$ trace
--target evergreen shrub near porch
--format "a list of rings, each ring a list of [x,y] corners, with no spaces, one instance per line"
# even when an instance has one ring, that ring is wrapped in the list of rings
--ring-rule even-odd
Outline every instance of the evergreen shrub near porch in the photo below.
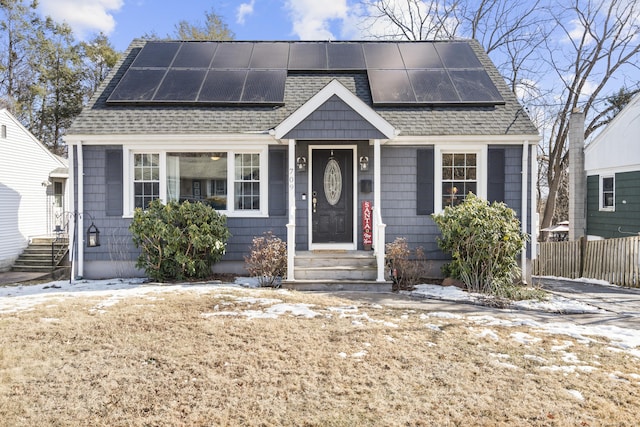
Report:
[[[163,282],[173,280],[202,279],[212,276],[211,267],[224,256],[227,240],[231,236],[226,224],[226,216],[218,213],[211,207],[202,203],[170,202],[165,206],[160,200],[153,200],[146,210],[136,208],[133,220],[129,228],[133,235],[134,244],[142,250],[135,266],[144,269],[150,279]]]
[[[462,280],[469,291],[510,298],[514,294],[513,286],[520,274],[517,257],[523,249],[528,236],[520,231],[520,223],[514,211],[505,204],[496,202],[492,204],[470,193],[462,204],[452,207],[447,207],[442,213],[433,215],[434,220],[441,230],[443,236],[438,239],[438,245],[443,251],[451,254],[452,262],[446,266],[445,275]]]

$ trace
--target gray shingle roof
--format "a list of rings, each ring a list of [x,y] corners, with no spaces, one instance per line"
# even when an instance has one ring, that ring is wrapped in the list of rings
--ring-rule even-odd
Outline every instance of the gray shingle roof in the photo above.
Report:
[[[280,107],[254,106],[110,105],[105,102],[146,41],[134,40],[112,72],[74,122],[68,132],[69,135],[98,135],[121,134],[127,135],[156,134],[222,134],[262,132],[274,128],[332,80],[336,79],[359,97],[405,136],[488,135],[537,135],[537,130],[519,104],[514,94],[510,91],[497,70],[478,42],[470,39],[470,44],[504,99],[505,105],[487,106],[449,106],[429,107],[421,106],[387,107],[373,106],[367,76],[362,73],[350,73],[320,74],[316,73],[292,74],[287,77],[285,88],[285,105]]]

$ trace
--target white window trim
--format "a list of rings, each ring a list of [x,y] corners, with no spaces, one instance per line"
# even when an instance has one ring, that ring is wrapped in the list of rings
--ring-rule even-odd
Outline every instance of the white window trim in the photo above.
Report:
[[[159,154],[160,168],[160,198],[164,204],[167,200],[167,168],[166,163],[167,153],[182,152],[227,152],[227,210],[219,210],[220,213],[230,217],[249,218],[268,217],[268,202],[269,198],[268,191],[268,146],[260,147],[237,147],[211,146],[194,148],[176,144],[172,147],[164,147],[160,149],[152,149],[148,147],[123,146],[123,218],[132,218],[134,213],[134,193],[133,170],[135,154],[154,153]],[[234,210],[235,202],[235,154],[249,154],[259,154],[260,158],[259,164],[260,168],[260,210]]]
[[[476,154],[477,166],[477,196],[484,199],[487,199],[487,186],[488,166],[487,161],[488,145],[436,145],[434,155],[434,212],[439,213],[443,211],[442,200],[442,155],[452,153],[469,153]]]
[[[608,175],[599,175],[599,211],[610,212],[615,212],[615,202],[616,198],[615,189],[615,176],[613,173]],[[613,206],[607,207],[604,206],[604,199],[603,194],[604,190],[603,185],[603,181],[605,178],[609,178],[613,179]]]

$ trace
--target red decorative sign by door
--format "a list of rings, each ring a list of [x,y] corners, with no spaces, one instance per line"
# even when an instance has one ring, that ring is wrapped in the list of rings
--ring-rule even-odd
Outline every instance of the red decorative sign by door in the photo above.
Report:
[[[362,219],[363,245],[365,250],[371,250],[372,242],[372,229],[373,225],[372,220],[372,208],[371,201],[362,201]]]

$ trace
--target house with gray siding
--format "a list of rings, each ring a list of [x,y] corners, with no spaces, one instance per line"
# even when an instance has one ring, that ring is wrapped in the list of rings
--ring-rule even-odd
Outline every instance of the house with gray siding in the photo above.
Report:
[[[533,238],[522,257],[523,268],[535,254],[535,183],[537,130],[478,42],[471,40],[419,42],[204,42],[135,40],[67,134],[77,216],[77,259],[75,275],[91,278],[143,274],[133,268],[138,253],[127,230],[135,211],[154,199],[203,201],[226,215],[231,235],[224,258],[214,269],[221,271],[244,273],[243,257],[248,254],[252,238],[270,230],[288,243],[288,282],[321,279],[326,270],[346,271],[352,257],[370,260],[370,273],[359,278],[383,283],[387,278],[384,266],[385,245],[398,237],[406,238],[413,248],[421,246],[436,267],[446,260],[435,242],[440,233],[430,215],[463,201],[469,191],[489,200],[504,201],[518,213],[524,231]],[[305,260],[311,254],[333,254],[328,266],[313,277]],[[101,247],[88,247],[83,240],[91,222],[101,229]]]
[[[590,239],[625,237],[640,234],[640,94],[635,96],[623,110],[584,149],[584,158],[587,181],[587,203],[586,210],[587,234]]]

